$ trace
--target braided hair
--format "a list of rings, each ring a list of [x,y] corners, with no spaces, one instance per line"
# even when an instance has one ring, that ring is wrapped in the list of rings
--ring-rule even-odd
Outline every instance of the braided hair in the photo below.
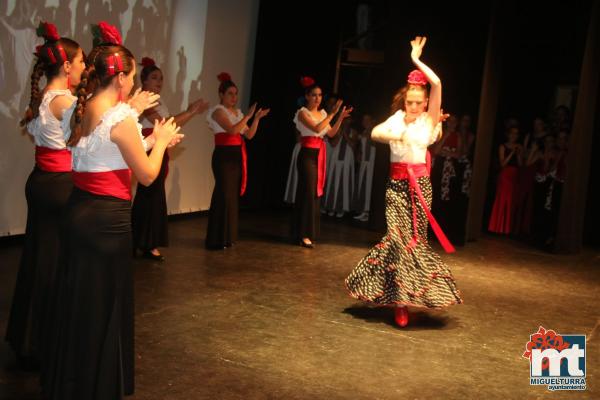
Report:
[[[121,73],[128,74],[134,69],[135,63],[133,55],[128,49],[121,45],[106,44],[95,47],[89,54],[88,61],[86,68],[82,73],[80,81],[75,94],[77,98],[75,108],[70,122],[71,134],[67,143],[68,146],[75,146],[83,136],[83,132],[81,124],[85,110],[87,101],[89,94],[93,93],[96,89],[108,87],[116,76]],[[120,59],[121,68],[118,68],[110,62],[112,56]]]
[[[43,92],[39,86],[39,82],[42,76],[46,77],[47,84],[53,79],[58,76],[65,62],[72,62],[77,55],[81,48],[78,43],[71,39],[62,37],[57,40],[48,40],[42,45],[37,48],[35,54],[37,58],[31,76],[31,91],[29,104],[20,123],[22,127],[39,115],[39,107],[43,96]]]

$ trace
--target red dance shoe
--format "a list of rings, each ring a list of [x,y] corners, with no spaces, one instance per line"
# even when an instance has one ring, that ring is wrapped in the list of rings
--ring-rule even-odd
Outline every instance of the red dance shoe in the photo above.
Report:
[[[397,306],[395,309],[395,320],[396,324],[400,327],[406,327],[408,323],[408,310],[406,306]]]

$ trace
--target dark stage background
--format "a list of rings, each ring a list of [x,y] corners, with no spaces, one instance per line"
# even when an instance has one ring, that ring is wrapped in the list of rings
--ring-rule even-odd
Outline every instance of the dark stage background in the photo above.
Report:
[[[357,119],[365,112],[372,113],[379,122],[389,115],[389,105],[394,92],[405,83],[406,76],[413,66],[410,60],[410,40],[416,35],[426,35],[428,40],[422,59],[436,71],[443,81],[443,108],[454,115],[471,114],[476,127],[488,33],[492,14],[496,15],[502,39],[500,52],[501,85],[494,144],[502,138],[501,128],[506,117],[513,116],[520,120],[525,132],[529,130],[535,116],[547,117],[555,106],[557,87],[578,85],[592,1],[562,2],[509,2],[469,4],[458,2],[431,3],[411,2],[408,10],[406,2],[378,1],[305,1],[298,5],[271,0],[263,0],[260,5],[252,83],[251,100],[271,107],[271,114],[262,121],[260,133],[249,144],[249,188],[242,204],[247,209],[277,209],[286,207],[283,199],[290,157],[295,141],[292,119],[297,106],[298,97],[304,95],[298,79],[303,75],[313,76],[326,94],[332,91],[336,70],[336,57],[340,42],[356,35],[356,11],[359,4],[369,4],[371,13],[371,28],[376,28],[371,40],[372,49],[384,51],[385,61],[380,68],[344,67],[340,74],[339,94],[354,107]],[[599,213],[593,207],[600,199],[589,190],[586,215],[586,242],[600,245],[600,238],[591,234],[592,225],[600,223]],[[492,201],[495,173],[491,173],[488,185],[488,203]],[[599,171],[597,162],[593,164],[589,184],[590,189]],[[600,151],[597,138],[594,142],[594,154]]]

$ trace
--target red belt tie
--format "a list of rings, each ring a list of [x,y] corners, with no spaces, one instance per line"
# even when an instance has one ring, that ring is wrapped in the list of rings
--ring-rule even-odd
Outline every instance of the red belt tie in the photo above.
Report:
[[[429,209],[416,179],[425,176],[429,176],[429,166],[424,164],[390,163],[390,178],[397,180],[408,180],[411,193],[411,197],[413,213],[413,237],[407,247],[411,249],[415,246],[418,239],[418,224],[417,213],[414,195],[416,194],[426,214],[434,232],[440,243],[447,253],[451,253],[455,251],[453,246],[445,235]]]
[[[301,139],[301,146],[306,148],[319,149],[318,160],[318,166],[317,189],[317,196],[320,197],[323,195],[323,191],[324,187],[326,170],[326,149],[324,140],[322,138],[315,136],[303,136]]]

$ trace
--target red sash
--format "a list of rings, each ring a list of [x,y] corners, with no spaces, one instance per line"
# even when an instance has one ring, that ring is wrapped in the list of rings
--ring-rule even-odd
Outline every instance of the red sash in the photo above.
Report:
[[[318,166],[317,189],[317,196],[321,197],[323,194],[326,172],[326,149],[324,140],[322,138],[315,136],[301,136],[301,146],[306,148],[319,149],[318,160]]]
[[[73,182],[75,187],[94,194],[114,197],[126,200],[131,200],[131,171],[128,169],[122,169],[103,172],[83,172],[73,171]]]
[[[69,172],[72,170],[71,157],[71,152],[67,149],[54,149],[40,146],[36,146],[35,159],[37,165],[41,170],[49,172]]]
[[[443,248],[447,253],[451,253],[455,251],[453,246],[445,235],[429,209],[416,179],[425,176],[429,176],[429,167],[428,163],[422,164],[390,163],[390,178],[397,180],[408,180],[410,189],[413,213],[413,237],[408,246],[409,250],[415,246],[418,239],[418,226],[417,213],[415,201],[415,192],[425,212],[435,234]]]
[[[163,164],[165,164],[165,179],[168,175],[169,169],[168,163],[170,158],[169,159],[169,154],[168,149],[165,149],[165,151],[163,157]],[[150,136],[153,132],[153,128],[143,128],[142,130],[142,134],[145,138],[146,137]],[[147,154],[151,154],[151,150],[147,150]]]
[[[241,146],[242,166],[242,179],[240,191],[240,196],[244,195],[246,189],[247,183],[247,155],[245,141],[240,134],[231,134],[224,132],[215,134],[215,145],[220,146]]]

